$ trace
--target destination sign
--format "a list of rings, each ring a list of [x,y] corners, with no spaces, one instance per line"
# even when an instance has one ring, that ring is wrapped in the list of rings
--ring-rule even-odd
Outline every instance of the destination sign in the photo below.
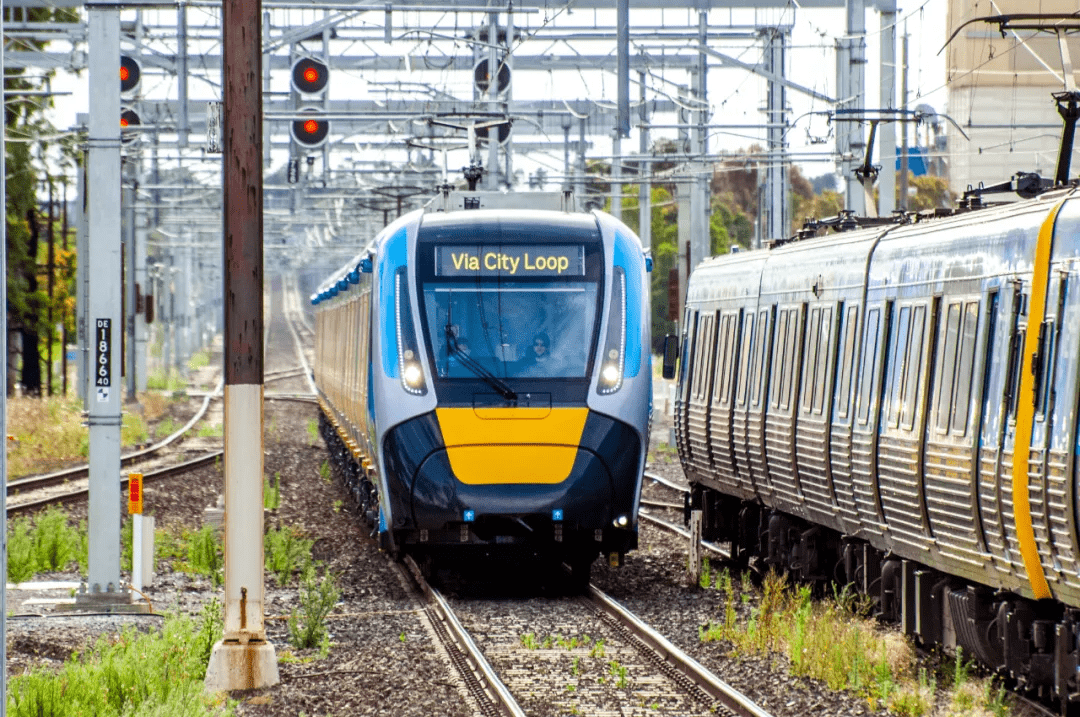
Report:
[[[584,249],[582,245],[540,245],[501,246],[489,248],[481,245],[452,245],[436,247],[435,266],[435,275],[446,277],[476,276],[548,277],[585,276]]]

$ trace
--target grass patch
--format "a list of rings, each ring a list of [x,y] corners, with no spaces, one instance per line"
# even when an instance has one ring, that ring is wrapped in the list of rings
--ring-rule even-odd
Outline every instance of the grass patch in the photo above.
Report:
[[[186,389],[187,382],[178,372],[173,369],[167,371],[159,369],[149,373],[147,377],[147,389],[151,390],[172,392]]]
[[[40,572],[53,572],[67,570],[73,563],[86,564],[84,555],[88,543],[84,524],[78,528],[69,525],[68,513],[57,507],[51,507],[33,519],[22,517],[9,522],[7,531],[8,553],[8,580],[15,583],[27,581]]]
[[[790,673],[822,681],[831,689],[851,691],[866,699],[871,709],[886,709],[907,717],[920,717],[933,711],[939,683],[945,686],[942,700],[950,706],[949,714],[1007,715],[1003,694],[990,678],[975,678],[960,649],[941,680],[918,666],[912,645],[900,635],[884,630],[869,616],[868,602],[846,590],[834,591],[833,599],[813,601],[809,586],[791,586],[785,578],[770,572],[762,583],[757,604],[747,610],[749,588],[744,577],[741,591],[736,589],[729,571],[718,572],[714,586],[724,594],[723,620],[699,629],[699,637],[703,642],[726,641],[734,654],[768,655],[781,654],[787,657]]]
[[[44,667],[10,679],[7,713],[13,717],[85,715],[174,715],[178,717],[213,714],[232,714],[232,707],[204,694],[203,681],[212,645],[222,636],[221,604],[214,600],[197,619],[175,615],[168,617],[160,631],[140,633],[128,628],[116,639],[102,637],[91,647],[69,659],[58,672]]]
[[[315,446],[319,439],[318,423],[315,419],[311,419],[306,423],[306,428],[310,438],[310,445]]]
[[[180,568],[192,573],[208,576],[214,586],[221,586],[223,582],[223,549],[222,542],[215,529],[208,525],[190,535],[187,552],[188,560],[186,566]]]
[[[188,359],[188,366],[192,371],[207,367],[210,363],[210,354],[206,351],[197,351]]]
[[[223,437],[224,433],[223,424],[215,424],[211,425],[202,425],[197,432],[197,436],[202,437]]]
[[[41,399],[21,397],[9,397],[7,405],[7,430],[13,440],[8,441],[8,479],[54,470],[73,461],[86,460],[88,453],[88,429],[83,423],[81,402],[73,395],[66,398],[57,396]]]

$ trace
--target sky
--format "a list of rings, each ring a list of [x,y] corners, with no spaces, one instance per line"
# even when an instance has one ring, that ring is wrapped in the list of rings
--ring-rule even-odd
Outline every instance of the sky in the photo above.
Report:
[[[788,9],[713,11],[709,22],[714,26],[728,22],[738,25],[782,23],[792,25],[792,46],[788,56],[788,77],[791,81],[835,97],[835,62],[833,52],[834,40],[845,31],[843,9]],[[898,34],[909,34],[909,107],[926,103],[939,112],[946,112],[945,54],[937,54],[945,40],[946,0],[914,0],[898,8]],[[829,153],[835,146],[827,119],[821,113],[829,108],[824,102],[788,91],[791,127],[788,136],[791,154],[806,176],[814,176],[834,171],[835,167]],[[713,124],[750,125],[764,122],[765,81],[741,69],[710,69],[708,95]],[[515,98],[600,98],[614,103],[616,88],[613,76],[605,72],[558,72],[515,84]],[[48,117],[59,130],[74,126],[77,114],[88,112],[87,73],[77,77],[61,72],[53,82],[53,89],[72,93],[58,98]],[[875,11],[866,12],[866,82],[868,107],[878,107],[880,17]],[[715,130],[708,141],[711,153],[735,152],[761,140],[762,132],[750,129]],[[347,82],[331,83],[331,97],[352,97],[371,89],[371,75],[362,75]],[[723,45],[715,48],[750,64],[761,61],[761,45],[742,42]],[[415,73],[406,79],[418,79],[453,90],[468,88],[469,78],[445,74]],[[562,171],[562,152],[516,163],[527,172],[533,167],[544,166],[550,171]],[[420,42],[397,42],[385,49],[393,54],[424,50]],[[656,13],[631,12],[631,26],[658,22]],[[193,99],[220,91],[195,82],[190,90]],[[552,23],[571,23],[584,21],[579,10],[576,17],[553,17]],[[170,83],[145,91],[176,95],[174,86]],[[598,137],[595,154],[609,154],[610,144]],[[287,89],[287,77],[274,77],[278,90]],[[635,132],[623,147],[638,148]],[[685,17],[659,17],[659,22],[684,21]],[[461,166],[459,156],[448,161],[451,167]],[[286,158],[282,153],[274,157],[274,164],[283,163]],[[407,17],[400,22],[403,28],[410,22]],[[372,22],[380,25],[382,13]],[[901,45],[897,38],[897,62]]]

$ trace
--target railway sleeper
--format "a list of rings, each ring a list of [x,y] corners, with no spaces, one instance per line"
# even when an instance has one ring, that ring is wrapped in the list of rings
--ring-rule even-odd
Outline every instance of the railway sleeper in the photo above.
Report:
[[[804,583],[810,583],[822,595],[832,581],[870,599],[872,614],[881,621],[896,624],[922,648],[940,647],[949,655],[958,651],[1013,682],[1017,689],[1060,707],[1062,714],[1080,714],[1080,612],[1049,601],[1036,601],[950,576],[914,561],[878,550],[865,541],[811,523],[799,517],[773,510],[761,504],[728,496],[695,483],[685,501],[686,523],[694,509],[702,512],[702,539],[713,542],[729,542],[733,563],[762,572],[771,569]]]

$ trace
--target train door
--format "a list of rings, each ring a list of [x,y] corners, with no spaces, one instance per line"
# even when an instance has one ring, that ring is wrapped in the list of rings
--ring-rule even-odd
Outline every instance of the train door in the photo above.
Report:
[[[831,488],[843,532],[853,534],[858,532],[859,520],[852,477],[852,429],[854,421],[855,391],[858,384],[857,363],[859,346],[861,307],[857,304],[842,304],[838,310],[839,321],[835,371],[836,379],[832,399],[829,438],[829,473],[831,480]]]
[[[989,314],[982,330],[982,345],[987,345],[986,333],[992,328],[993,308],[983,310],[978,296],[948,296],[943,301],[933,362],[935,387],[931,397],[925,434],[924,470],[925,506],[930,529],[941,552],[951,558],[977,565],[985,550],[977,508],[977,461],[972,437],[978,424],[972,417],[972,397],[977,398],[976,408],[986,402],[980,395],[983,371],[977,371],[978,339],[984,315]],[[992,350],[984,349],[980,356],[992,360]],[[978,578],[982,570],[980,566],[972,577]]]
[[[681,461],[684,465],[688,462],[690,457],[687,431],[687,405],[690,393],[688,382],[690,378],[690,364],[695,353],[695,346],[698,312],[688,306],[685,311],[681,341],[682,353],[679,369],[679,378],[677,384],[675,405],[673,412],[677,446]]]
[[[802,363],[800,359],[807,308],[805,303],[778,307],[774,332],[773,368],[769,389],[769,400],[765,423],[765,440],[768,474],[774,501],[773,505],[798,515],[804,514],[803,497],[799,488],[795,454],[796,403],[801,382]]]
[[[770,382],[770,373],[773,342],[772,326],[775,322],[777,310],[775,306],[758,310],[756,334],[754,340],[754,357],[751,363],[750,372],[746,438],[750,468],[750,476],[759,497],[771,496],[771,487],[768,478],[765,443],[765,414],[768,401],[767,388]]]
[[[689,360],[690,370],[688,381],[689,390],[686,402],[686,445],[689,463],[684,460],[684,466],[696,471],[701,477],[711,475],[709,408],[712,391],[716,346],[717,312],[709,311],[698,314],[694,354]]]
[[[827,303],[810,306],[802,354],[802,385],[798,402],[795,447],[799,483],[810,517],[835,529],[842,530],[836,511],[829,472],[829,434],[838,322],[835,318],[842,309],[842,304]]]
[[[1035,411],[1029,462],[1029,498],[1036,541],[1047,580],[1053,583],[1067,582],[1074,588],[1080,587],[1079,569],[1075,544],[1075,501],[1071,500],[1072,484],[1067,471],[1073,450],[1070,428],[1073,406],[1070,402],[1057,400],[1070,394],[1065,390],[1073,378],[1066,379],[1061,368],[1069,362],[1065,360],[1060,349],[1066,308],[1068,276],[1066,271],[1052,266],[1048,288],[1045,317],[1038,333],[1037,359],[1033,368],[1035,376],[1034,393]]]
[[[743,311],[739,353],[736,365],[735,395],[732,416],[732,436],[734,467],[738,487],[752,496],[754,489],[753,473],[750,456],[749,416],[752,397],[751,384],[751,376],[757,357],[757,347],[756,332],[758,315],[752,306]]]
[[[883,516],[894,539],[922,550],[928,548],[930,536],[926,517],[922,476],[925,399],[930,382],[930,351],[935,332],[937,308],[941,299],[935,298],[931,304],[925,301],[898,302],[895,321],[887,347],[889,365],[883,390],[883,402],[877,441],[877,480]]]
[[[880,304],[868,305],[860,349],[858,386],[856,390],[856,402],[855,419],[852,431],[852,490],[862,528],[868,534],[880,534],[882,519],[877,480],[876,442],[882,401],[882,377],[887,364],[883,345],[889,334],[893,311],[893,302],[888,300]]]
[[[715,370],[710,408],[709,430],[710,454],[712,461],[712,472],[726,487],[738,483],[732,441],[733,432],[732,428],[735,391],[736,367],[739,362],[740,336],[743,320],[743,310],[720,312],[717,330]]]

